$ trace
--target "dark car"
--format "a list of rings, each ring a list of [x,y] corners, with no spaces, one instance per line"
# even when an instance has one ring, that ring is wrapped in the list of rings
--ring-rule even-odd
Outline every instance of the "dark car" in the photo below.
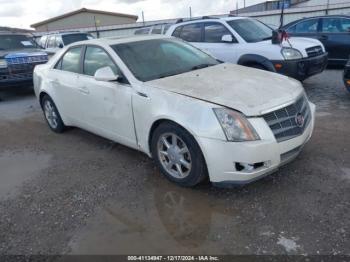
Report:
[[[34,66],[45,63],[48,61],[48,55],[41,49],[38,46],[29,35],[20,33],[4,32],[0,32],[0,87],[9,86],[20,86],[28,83],[32,83]]]
[[[350,16],[339,16],[334,15],[330,16],[324,16],[308,18],[301,19],[288,24],[283,27],[284,31],[285,29],[289,35],[294,36],[306,37],[315,38],[321,41],[324,45],[329,55],[329,64],[334,65],[345,65],[348,58],[350,54]]]
[[[350,58],[349,60],[345,67],[344,74],[344,81],[345,85],[349,92],[350,92]]]

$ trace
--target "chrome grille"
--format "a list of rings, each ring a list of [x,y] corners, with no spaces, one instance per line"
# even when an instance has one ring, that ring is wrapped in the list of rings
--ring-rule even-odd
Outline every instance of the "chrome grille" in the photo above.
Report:
[[[313,46],[315,47],[307,48],[306,51],[308,55],[308,57],[315,57],[323,54],[323,50],[321,46]]]
[[[279,143],[293,138],[303,134],[303,133],[309,124],[311,120],[311,112],[307,98],[304,95],[295,102],[295,103],[283,108],[267,114],[263,116],[263,117],[271,129],[274,134],[276,139]],[[304,125],[300,126],[297,122],[297,118],[301,114],[304,119]]]
[[[42,55],[38,56],[30,56],[16,57],[12,57],[6,58],[6,61],[8,65],[14,65],[27,64],[31,64],[44,63],[48,61],[48,56],[46,55]]]

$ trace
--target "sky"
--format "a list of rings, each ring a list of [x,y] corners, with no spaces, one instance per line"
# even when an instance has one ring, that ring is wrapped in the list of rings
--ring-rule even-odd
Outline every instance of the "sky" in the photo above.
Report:
[[[225,14],[236,8],[236,2],[238,1],[239,7],[243,7],[244,0],[0,0],[0,26],[6,26],[22,28],[30,28],[30,25],[65,13],[79,9],[83,7],[107,11],[131,14],[138,15],[140,22],[142,11],[144,11],[146,21],[172,18],[189,17],[189,8],[191,5],[193,16],[201,16],[215,14]],[[246,0],[247,5],[255,4],[264,0]]]

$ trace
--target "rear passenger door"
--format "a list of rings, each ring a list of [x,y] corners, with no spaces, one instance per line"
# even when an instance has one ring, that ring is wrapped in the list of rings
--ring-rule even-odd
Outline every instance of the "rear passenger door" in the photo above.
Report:
[[[321,26],[320,41],[324,44],[326,48],[329,53],[329,59],[340,63],[345,64],[350,54],[350,19],[341,17],[329,17],[325,18],[322,18],[321,22]]]

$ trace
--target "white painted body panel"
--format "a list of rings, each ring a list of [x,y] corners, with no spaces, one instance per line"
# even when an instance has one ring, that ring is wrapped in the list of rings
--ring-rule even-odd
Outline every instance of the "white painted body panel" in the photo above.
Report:
[[[254,43],[247,43],[227,22],[227,21],[239,19],[251,19],[253,18],[239,17],[235,17],[233,18],[207,19],[200,21],[190,21],[174,25],[167,31],[166,35],[171,36],[177,27],[188,24],[203,22],[214,22],[223,24],[234,36],[237,39],[238,43],[215,43],[193,42],[191,44],[220,60],[231,63],[237,63],[243,55],[253,54],[262,56],[269,60],[285,60],[281,53],[282,47],[291,47],[296,49],[301,53],[304,58],[308,57],[305,49],[316,46],[322,46],[324,53],[325,49],[322,43],[316,39],[297,37],[292,37],[287,41],[283,41],[282,45],[276,44],[272,44],[271,40]]]
[[[259,70],[225,64],[200,70],[194,72],[144,83],[137,80],[109,46],[116,43],[146,39],[164,38],[160,36],[147,36],[129,39],[119,39],[94,40],[78,43],[99,45],[109,53],[129,80],[130,85],[125,85],[113,82],[97,82],[91,77],[85,77],[73,74],[66,74],[60,77],[64,82],[71,83],[70,89],[65,93],[53,83],[58,74],[53,68],[60,57],[56,55],[48,64],[36,67],[34,74],[34,87],[36,95],[40,99],[40,94],[46,93],[54,100],[63,120],[66,125],[80,127],[96,134],[141,151],[152,157],[149,146],[151,128],[158,120],[170,120],[185,128],[195,138],[203,153],[209,171],[210,181],[215,182],[223,182],[248,181],[275,170],[280,164],[280,155],[294,149],[307,142],[312,133],[314,120],[314,105],[310,104],[312,108],[312,122],[303,135],[282,143],[277,143],[271,130],[261,115],[293,103],[304,92],[300,83],[286,77]],[[216,107],[227,107],[238,110],[248,116],[255,116],[248,119],[261,138],[259,141],[234,143],[227,141],[222,129],[213,111]],[[251,163],[268,161],[271,165],[254,173],[246,174],[234,172],[234,161]],[[82,88],[87,89],[85,93],[78,90]],[[77,85],[72,85],[77,77]]]

